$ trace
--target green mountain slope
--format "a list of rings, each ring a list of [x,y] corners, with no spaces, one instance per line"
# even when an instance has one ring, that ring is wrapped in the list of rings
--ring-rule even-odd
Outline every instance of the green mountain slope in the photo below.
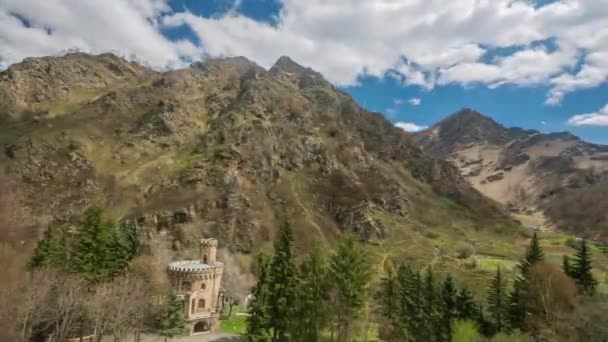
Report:
[[[353,231],[370,244],[370,257],[378,258],[378,266],[385,257],[403,256],[422,266],[432,264],[440,268],[457,268],[474,280],[477,273],[484,275],[485,269],[467,267],[456,255],[464,243],[481,253],[500,254],[502,258],[516,257],[520,251],[511,245],[520,235],[517,224],[494,203],[472,188],[452,164],[426,156],[408,135],[376,113],[371,113],[358,106],[353,99],[324,80],[322,76],[283,57],[268,71],[243,58],[212,59],[181,70],[157,72],[110,55],[93,56],[76,54],[62,57],[25,60],[0,74],[0,94],[11,101],[5,101],[0,114],[4,122],[0,131],[4,162],[17,185],[18,208],[13,212],[16,220],[27,226],[42,226],[49,222],[70,223],[89,205],[100,202],[117,218],[135,218],[158,250],[187,251],[201,235],[213,235],[234,252],[249,253],[268,246],[279,223],[286,215],[293,221],[297,249],[306,250],[315,239],[331,245],[342,231]],[[68,90],[56,92],[58,86]]]

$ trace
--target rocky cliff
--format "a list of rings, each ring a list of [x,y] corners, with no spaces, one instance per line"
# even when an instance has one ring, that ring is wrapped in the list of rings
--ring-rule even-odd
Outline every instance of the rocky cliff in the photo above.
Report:
[[[469,109],[465,109],[452,115],[425,131],[415,134],[414,139],[424,151],[438,158],[445,158],[453,162],[474,187],[487,196],[508,206],[513,214],[530,225],[564,229],[585,236],[598,239],[608,239],[608,179],[608,146],[588,143],[567,132],[546,133],[518,128],[506,128],[479,113]]]
[[[269,71],[244,58],[211,59],[180,70],[157,72],[108,54],[96,56],[72,54],[62,57],[30,58],[0,73],[0,146],[8,176],[14,181],[18,203],[13,218],[26,226],[40,227],[49,223],[69,225],[87,206],[96,203],[106,206],[114,217],[135,219],[150,236],[162,236],[175,249],[190,245],[203,234],[213,235],[234,251],[251,252],[265,245],[273,236],[279,221],[288,215],[294,226],[298,247],[305,248],[315,239],[331,243],[341,231],[353,231],[366,241],[382,241],[395,236],[404,227],[440,227],[508,229],[516,225],[493,203],[471,187],[452,164],[426,156],[407,135],[382,117],[358,106],[352,98],[323,79],[321,75],[282,56]]]

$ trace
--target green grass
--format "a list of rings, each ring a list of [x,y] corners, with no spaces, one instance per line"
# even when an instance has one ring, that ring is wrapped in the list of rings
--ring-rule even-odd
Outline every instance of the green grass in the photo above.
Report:
[[[246,316],[237,315],[237,313],[247,313],[246,309],[243,307],[235,306],[232,311],[232,315],[230,317],[222,316],[220,323],[220,331],[225,333],[236,334],[246,334]],[[228,308],[225,308],[223,314],[228,314]]]

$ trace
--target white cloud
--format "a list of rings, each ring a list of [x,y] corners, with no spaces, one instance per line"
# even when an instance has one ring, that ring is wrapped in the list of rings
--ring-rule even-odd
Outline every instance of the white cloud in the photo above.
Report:
[[[420,98],[412,98],[407,101],[411,104],[411,105],[416,106],[420,105],[422,101],[421,100]]]
[[[385,114],[386,112],[387,116],[391,116],[395,114],[396,113],[396,109],[394,108],[387,108],[385,111]]]
[[[540,124],[544,126],[548,125],[547,124],[547,122],[545,121],[541,121]]]
[[[598,54],[608,50],[608,40],[599,32],[607,30],[608,0],[562,0],[538,7],[528,0],[337,0],[330,2],[323,0],[282,0],[283,8],[275,25],[257,22],[234,13],[216,18],[202,18],[189,13],[182,13],[166,18],[165,24],[189,24],[198,35],[208,52],[213,55],[242,55],[249,56],[264,66],[270,66],[279,55],[286,54],[324,74],[329,80],[341,85],[354,85],[361,73],[379,77],[390,76],[407,85],[417,85],[430,90],[436,84],[460,84],[481,83],[494,87],[506,84],[525,86],[544,84],[553,86],[548,98],[557,103],[565,94],[580,88],[595,86],[605,81],[608,68]],[[514,52],[500,58],[482,61],[481,57],[493,47],[513,48]],[[551,39],[557,49],[550,49],[532,43]],[[580,60],[582,51],[586,56],[582,61],[582,70],[573,74],[573,67]]]
[[[165,0],[114,0],[98,1],[52,0],[41,1],[31,0],[2,0],[0,4],[0,57],[9,63],[17,62],[26,57],[59,54],[74,47],[87,52],[96,53],[115,51],[126,57],[133,55],[152,66],[161,68],[173,63],[179,63],[180,52],[184,52],[184,43],[174,43],[165,38],[158,29],[158,21],[163,14],[168,12],[169,8]],[[27,27],[16,15],[29,21]],[[192,48],[186,53],[193,54]]]
[[[575,115],[568,120],[568,123],[575,126],[589,125],[592,126],[608,126],[608,104],[596,112],[592,113]]]
[[[393,100],[394,105],[397,106],[403,105],[406,101],[403,99],[397,98]]]
[[[414,123],[408,122],[396,122],[394,125],[397,127],[402,129],[407,132],[417,132],[425,129],[429,127],[426,126],[418,125]]]
[[[133,54],[154,66],[179,65],[180,57],[198,59],[205,55],[243,55],[269,68],[279,56],[285,55],[324,74],[329,80],[339,85],[355,85],[361,74],[379,77],[391,77],[406,85],[416,85],[428,90],[436,85],[481,83],[493,87],[508,84],[523,86],[548,85],[550,89],[546,103],[557,104],[568,94],[578,89],[596,87],[608,80],[608,0],[562,0],[538,7],[530,0],[282,0],[282,9],[273,24],[253,20],[238,13],[239,1],[225,14],[206,18],[187,12],[170,13],[167,0],[112,0],[102,1],[54,0],[0,0],[0,56],[4,63],[13,63],[25,57],[55,54],[73,47],[94,53],[117,49],[124,57]],[[188,25],[203,43],[198,47],[186,41],[171,42],[160,33],[162,25],[171,26]],[[504,48],[502,57],[488,58],[494,48]],[[14,14],[25,18],[33,25],[26,27]],[[549,39],[551,44],[538,44]]]

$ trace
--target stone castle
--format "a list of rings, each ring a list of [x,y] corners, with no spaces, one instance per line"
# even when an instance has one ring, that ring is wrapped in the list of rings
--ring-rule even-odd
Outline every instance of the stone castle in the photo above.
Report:
[[[223,269],[223,263],[216,261],[217,239],[201,239],[199,260],[187,260],[172,262],[168,267],[170,283],[184,303],[184,316],[190,335],[198,334],[215,330],[219,322],[219,318],[223,303],[223,292],[221,288]]]

